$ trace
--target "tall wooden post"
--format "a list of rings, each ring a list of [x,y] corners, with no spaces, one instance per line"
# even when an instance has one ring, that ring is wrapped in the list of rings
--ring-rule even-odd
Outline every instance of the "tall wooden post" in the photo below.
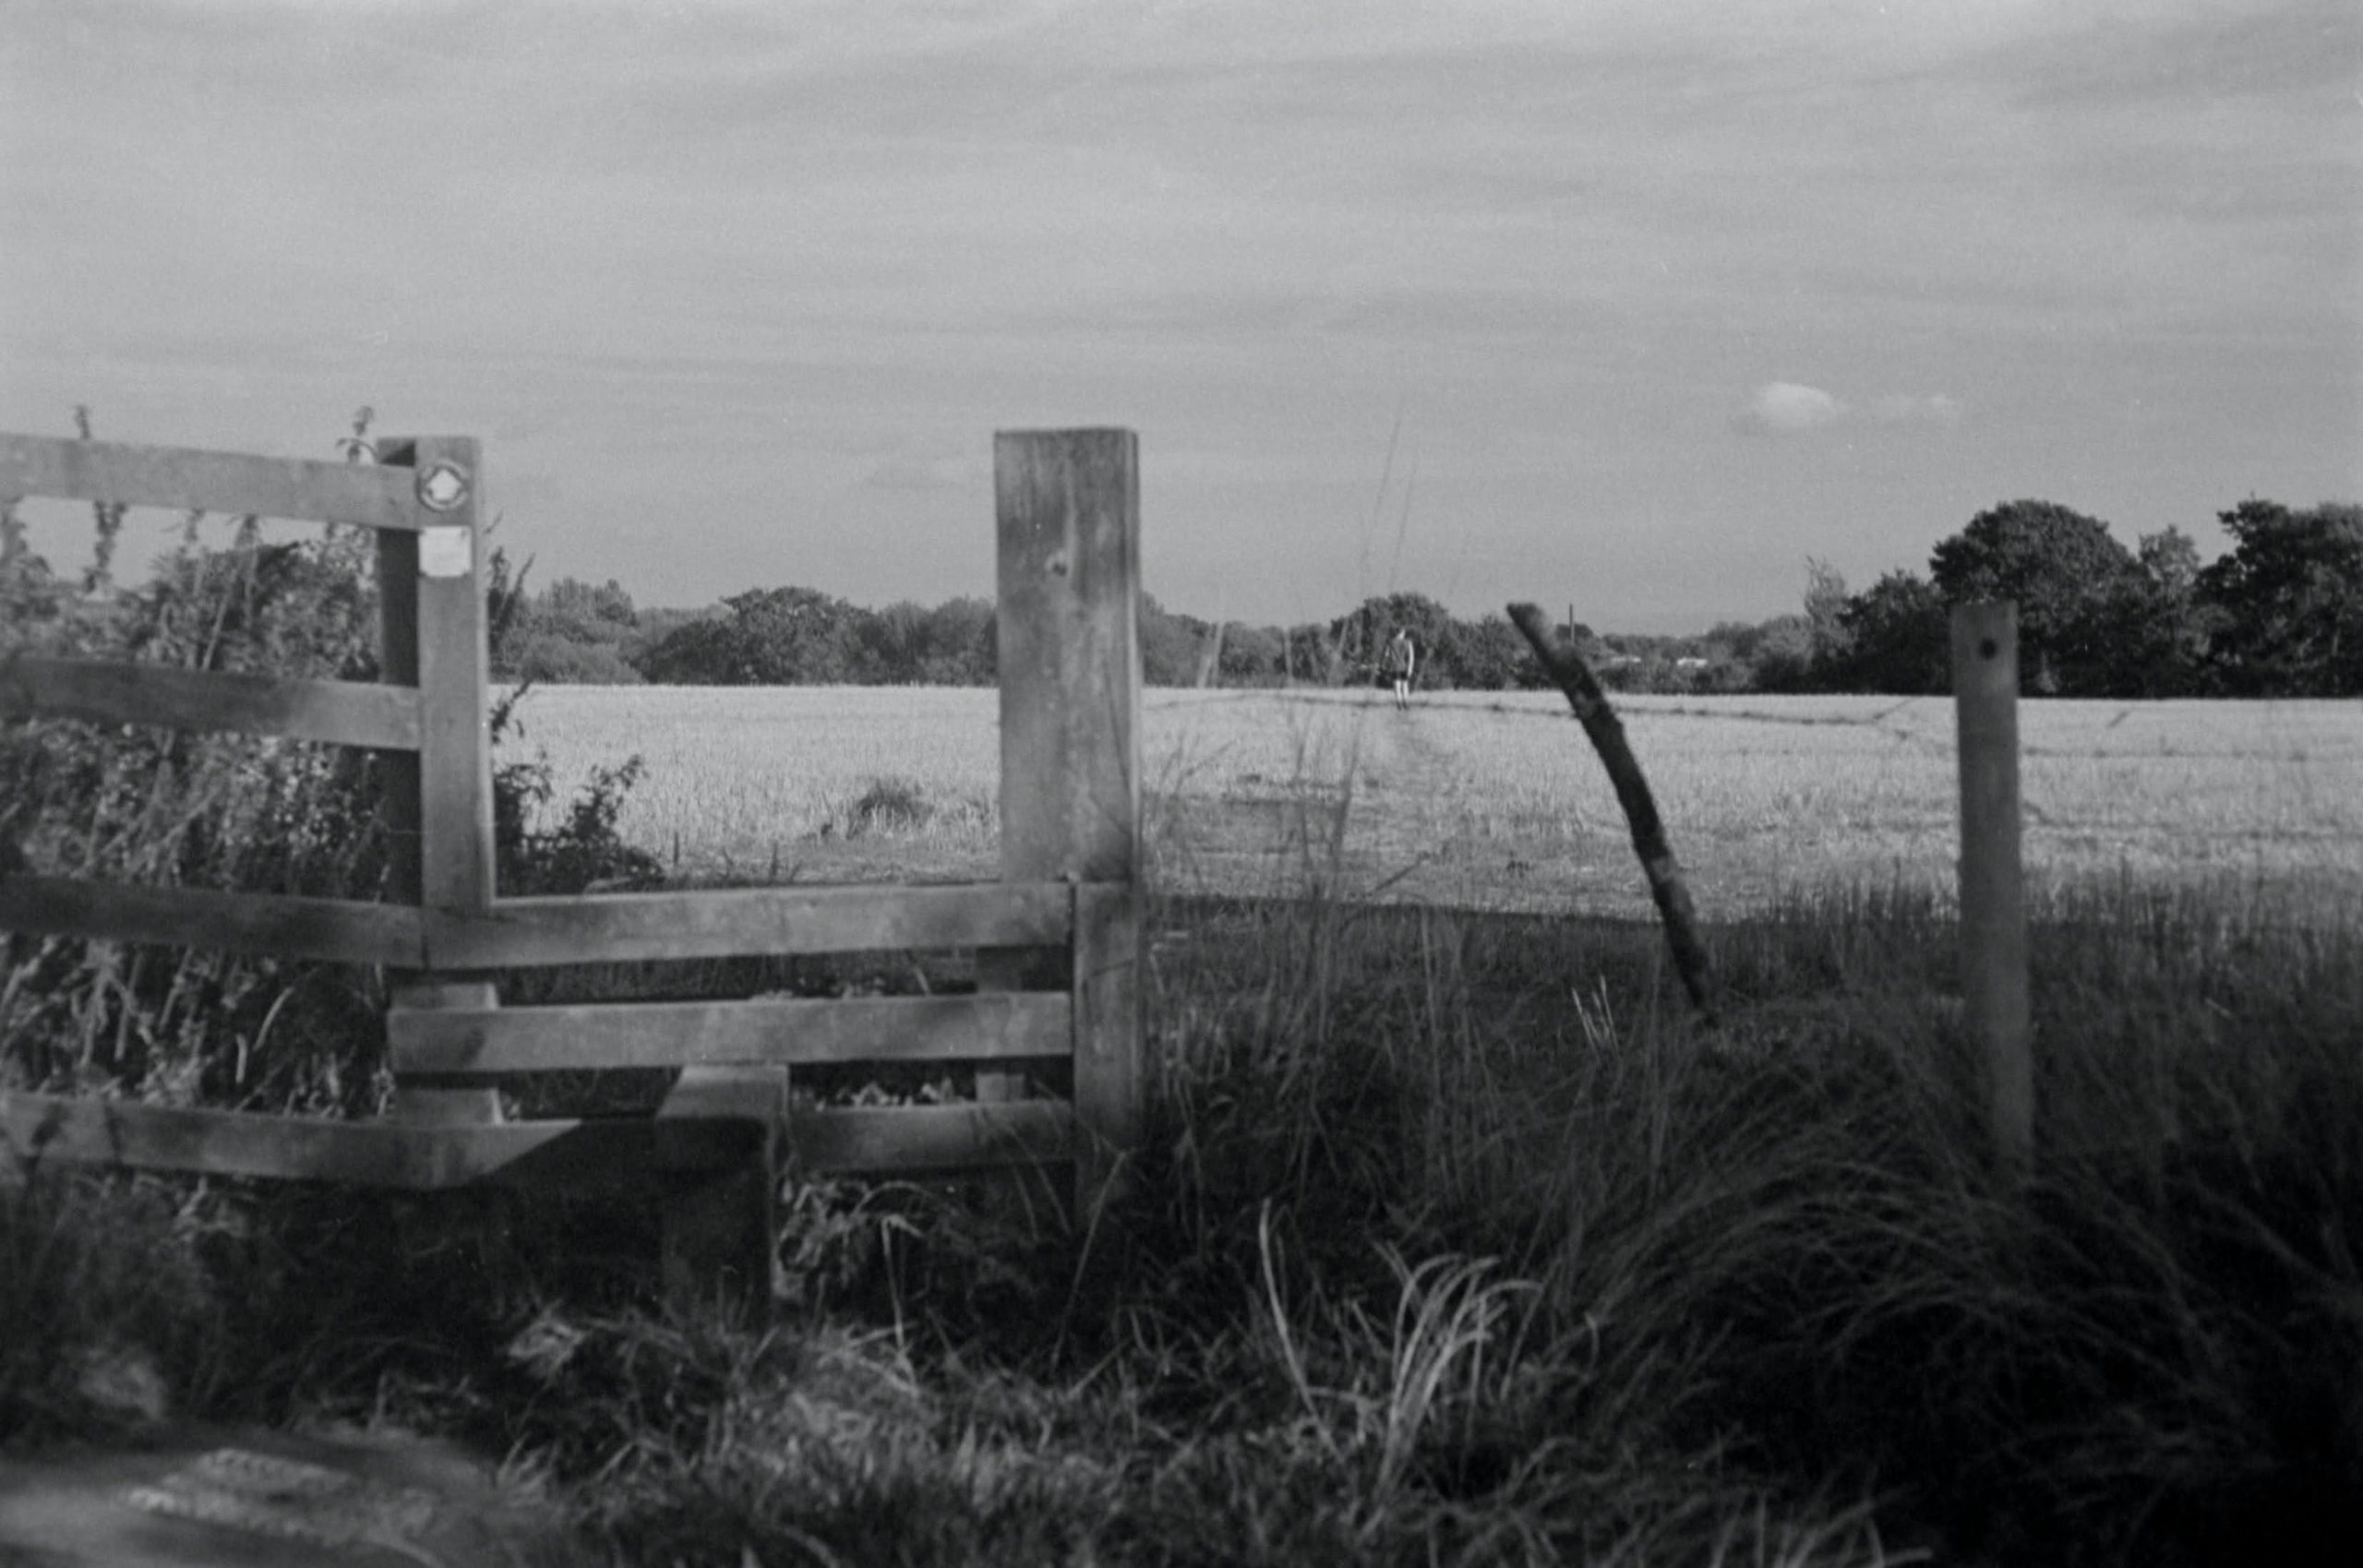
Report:
[[[1957,605],[1950,613],[1950,655],[1957,715],[1961,833],[1959,886],[1961,977],[1965,1022],[1984,1063],[1988,1118],[1997,1155],[2007,1169],[2022,1174],[2032,1161],[2033,1106],[2026,920],[2024,909],[2017,710],[2019,682],[2016,604],[2006,601]]]
[[[1075,933],[1067,984],[1074,995],[1074,1101],[1076,1124],[1076,1215],[1086,1222],[1140,1140],[1144,1096],[1141,884],[1139,879],[1139,501],[1136,436],[1128,430],[1010,432],[996,435],[1002,873],[1009,880],[1068,880],[1075,885]]]
[[[393,895],[422,906],[463,914],[487,914],[493,902],[495,864],[486,693],[488,664],[479,514],[482,477],[479,444],[472,437],[433,437],[381,442],[379,462],[412,469],[418,503],[428,521],[421,533],[382,530],[378,536],[381,680],[417,687],[422,697],[420,751],[379,754],[387,781],[382,802]],[[398,1085],[394,1114],[405,1120],[465,1123],[498,1119],[496,1092],[414,1082]],[[390,976],[392,1004],[405,1009],[491,1005],[496,999],[491,983],[473,975]]]

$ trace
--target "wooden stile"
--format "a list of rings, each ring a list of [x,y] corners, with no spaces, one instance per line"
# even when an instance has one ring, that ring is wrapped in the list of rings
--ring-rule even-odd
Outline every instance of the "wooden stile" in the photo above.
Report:
[[[500,968],[720,957],[763,953],[808,953],[1065,943],[1072,928],[1069,893],[1056,882],[1026,884],[793,887],[498,900],[485,915],[461,917],[430,911],[425,922],[429,960],[438,968]]]
[[[448,1126],[498,1124],[506,1119],[498,1091],[453,1075],[406,1071],[398,1058],[392,1064],[397,1078],[396,1090],[389,1113],[395,1119],[417,1125]],[[396,1018],[414,1020],[477,1015],[498,1007],[498,987],[488,980],[405,974],[390,976],[389,1035]]]
[[[1071,1047],[1073,1003],[1066,992],[1026,992],[971,996],[760,999],[741,1001],[632,1002],[429,1011],[394,1010],[388,1016],[389,1040],[396,1072],[457,1075],[735,1064],[998,1059],[1062,1056]]]
[[[379,608],[379,679],[388,686],[407,688],[418,700],[418,629],[417,608],[418,541],[414,534],[381,531],[376,540]],[[417,748],[380,751],[377,759],[382,780],[378,814],[387,846],[387,896],[411,905],[421,904],[421,760]]]
[[[2023,1174],[2033,1159],[2033,1101],[2027,935],[2024,908],[2017,712],[2019,683],[2016,604],[2007,601],[1956,605],[1950,615],[1950,655],[1957,715],[1961,832],[1959,876],[1961,978],[1965,1022],[1985,1062],[1987,1110],[1997,1155],[2007,1169]]]
[[[1134,884],[1093,882],[1077,885],[1076,934],[1073,951],[1074,1035],[1073,1091],[1077,1139],[1077,1215],[1087,1221],[1090,1203],[1106,1201],[1119,1191],[1126,1157],[1141,1144],[1145,1099],[1143,1048],[1146,1034],[1142,903]]]
[[[684,1071],[654,1119],[655,1168],[671,1187],[663,1199],[662,1272],[667,1292],[690,1297],[716,1295],[758,1311],[768,1310],[774,1281],[777,1235],[776,1180],[778,1145],[788,1110],[788,1075],[783,1068],[691,1066]],[[703,1160],[715,1139],[735,1136],[742,1143],[742,1156],[735,1165],[716,1173]]]
[[[0,929],[265,954],[369,965],[408,966],[424,963],[426,943],[419,912],[414,908],[360,902],[185,888],[116,885],[67,878],[0,874]]]
[[[424,720],[420,751],[421,903],[427,908],[473,914],[488,912],[493,900],[495,857],[487,704],[488,658],[479,506],[483,482],[478,443],[471,437],[433,437],[406,443],[424,489],[438,472],[461,476],[436,526],[419,535],[416,585],[416,677]]]
[[[954,1104],[868,1107],[836,1107],[795,1112],[789,1119],[789,1153],[797,1167],[811,1172],[937,1174],[1061,1164],[1072,1160],[1075,1135],[1074,1109],[1062,1100],[1027,1100],[1001,1104]]]
[[[186,449],[0,434],[0,498],[41,497],[362,526],[383,531],[416,531],[440,521],[418,502],[408,473],[378,467]]]
[[[1072,1164],[1079,1211],[1109,1196],[1141,1133],[1143,1001],[1138,880],[1138,443],[1129,431],[1006,433],[996,438],[1003,764],[1002,880],[977,886],[786,888],[499,900],[495,884],[478,447],[463,437],[384,440],[368,466],[0,436],[0,492],[362,524],[378,529],[381,683],[368,686],[24,656],[0,663],[0,714],[248,732],[374,748],[383,770],[389,904],[90,882],[0,873],[0,928],[383,966],[398,1095],[386,1121],[353,1123],[0,1094],[0,1138],[29,1157],[428,1191],[556,1183],[653,1191],[664,1207],[667,1284],[769,1299],[782,1131],[806,1170],[934,1175]],[[502,1007],[492,976],[502,968],[927,949],[975,949],[983,988],[974,995]],[[896,1061],[1071,1064],[1074,1100],[788,1110],[788,1062]],[[630,1067],[683,1069],[654,1118],[505,1122],[490,1077]],[[1014,1095],[1020,1078],[980,1071],[980,1101]]]
[[[195,731],[224,731],[391,750],[415,750],[419,746],[420,720],[417,692],[391,687],[175,668],[164,665],[11,654],[0,660],[0,719],[66,718],[102,724],[151,724]]]
[[[422,1191],[446,1191],[482,1182],[515,1187],[642,1188],[655,1157],[653,1124],[645,1119],[560,1119],[471,1126],[342,1121],[19,1094],[0,1095],[0,1142],[14,1157],[143,1169],[169,1169],[231,1177],[308,1180]],[[672,1168],[733,1169],[747,1157],[742,1131],[678,1131],[666,1155]]]
[[[1063,946],[1073,934],[1072,890],[1061,883],[949,885],[935,887],[855,886],[500,900],[481,916],[458,916],[401,904],[185,888],[114,885],[66,878],[14,874],[0,876],[0,929],[147,942],[460,974],[474,970],[781,953],[821,953],[929,949]]]
[[[386,681],[414,686],[423,721],[415,757],[384,753],[389,784],[384,797],[395,895],[416,902],[423,915],[482,918],[491,912],[496,890],[487,700],[488,662],[478,510],[482,481],[479,444],[468,437],[427,437],[388,441],[381,451],[387,467],[406,475],[434,521],[417,533],[379,533],[381,672]],[[400,1119],[437,1125],[498,1122],[498,1099],[491,1090],[398,1074],[393,1112]],[[387,976],[393,1004],[414,1016],[473,1001],[480,1006],[498,1000],[490,982],[438,960],[429,942],[426,965],[438,976],[397,972]],[[452,984],[481,994],[454,997]]]

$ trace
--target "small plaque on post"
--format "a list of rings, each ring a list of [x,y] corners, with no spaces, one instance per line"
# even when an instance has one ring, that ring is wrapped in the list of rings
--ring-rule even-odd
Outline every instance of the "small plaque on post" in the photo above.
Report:
[[[419,536],[419,568],[421,575],[427,578],[461,578],[468,576],[473,568],[472,530],[462,526],[437,526],[422,530]]]

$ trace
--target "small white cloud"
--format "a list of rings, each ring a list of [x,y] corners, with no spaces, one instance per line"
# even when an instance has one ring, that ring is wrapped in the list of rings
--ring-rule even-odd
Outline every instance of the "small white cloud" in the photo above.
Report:
[[[1825,390],[1805,385],[1776,381],[1758,388],[1734,416],[1734,425],[1743,431],[1771,435],[1795,434],[1831,425],[1849,415],[1849,406]]]

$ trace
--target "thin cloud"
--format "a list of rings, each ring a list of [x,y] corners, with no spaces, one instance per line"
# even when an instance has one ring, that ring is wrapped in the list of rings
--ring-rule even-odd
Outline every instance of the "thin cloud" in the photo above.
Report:
[[[1953,425],[1961,421],[1965,411],[1958,400],[1944,393],[1907,393],[1881,395],[1862,405],[1853,404],[1819,388],[1791,382],[1769,382],[1757,389],[1733,415],[1733,425],[1745,434],[1793,436],[1844,424],[1866,422],[1892,425]]]
[[[1792,382],[1773,382],[1758,387],[1734,416],[1734,425],[1744,432],[1776,436],[1799,434],[1838,423],[1850,413],[1849,406],[1823,389]]]

